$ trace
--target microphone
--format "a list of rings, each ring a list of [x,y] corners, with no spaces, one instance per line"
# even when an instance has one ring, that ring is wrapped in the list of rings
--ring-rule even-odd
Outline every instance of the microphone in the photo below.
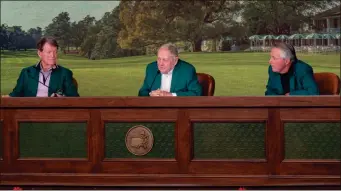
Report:
[[[156,75],[155,75],[150,87],[150,92],[152,89],[152,87],[155,81],[156,77],[160,74],[160,70],[157,70]]]
[[[40,80],[35,78],[32,76],[31,75],[31,71],[29,70],[27,70],[28,74],[28,77],[36,81],[49,89],[50,89],[50,87],[44,83],[40,81]],[[63,95],[63,91],[60,89],[58,89],[57,92],[55,92],[53,97],[59,97],[55,94],[62,95]]]

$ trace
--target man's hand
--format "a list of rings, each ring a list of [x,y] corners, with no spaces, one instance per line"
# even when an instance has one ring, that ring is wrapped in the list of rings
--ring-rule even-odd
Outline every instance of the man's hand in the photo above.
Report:
[[[160,96],[160,94],[161,90],[159,89],[156,90],[152,91],[148,94],[152,97],[156,96]]]
[[[172,93],[158,89],[158,90],[153,91],[148,94],[152,97],[157,96],[173,96]]]
[[[289,92],[285,94],[285,96],[289,96],[290,95]]]
[[[57,93],[53,93],[52,92],[51,97],[65,97],[63,95],[55,94]]]
[[[160,96],[173,96],[172,93],[165,91],[161,91],[160,94]]]

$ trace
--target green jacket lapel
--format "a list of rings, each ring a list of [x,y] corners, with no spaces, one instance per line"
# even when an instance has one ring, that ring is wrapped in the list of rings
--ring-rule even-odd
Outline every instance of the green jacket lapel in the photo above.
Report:
[[[281,75],[277,73],[274,73],[275,85],[276,83],[275,88],[276,86],[278,90],[278,94],[283,94],[284,91],[282,85],[281,79]]]
[[[49,84],[49,88],[48,93],[50,97],[52,93],[56,93],[56,92],[58,88],[59,81],[61,78],[61,72],[59,68],[55,68],[57,69],[53,69],[53,71],[52,71],[50,80]],[[62,91],[64,91],[63,89]]]
[[[36,96],[37,94],[38,87],[39,83],[39,80],[40,68],[35,66],[32,68],[30,68],[28,75],[29,78],[34,78],[29,80],[32,84],[29,85],[28,88],[33,88],[29,91],[34,95],[31,96]]]
[[[296,78],[294,74],[292,76],[291,74],[290,81],[290,92],[297,90],[296,89],[296,85],[295,81],[296,83]]]
[[[181,65],[180,67],[181,62],[180,59],[179,59],[177,64],[175,66],[173,70],[172,75],[171,85],[170,92],[174,92],[177,84],[178,84],[177,79],[178,81],[178,75],[180,71],[180,69]]]
[[[161,87],[161,79],[162,73],[160,72],[156,75],[154,83],[152,89],[152,90],[160,89]],[[153,87],[157,87],[155,89]]]
[[[290,77],[290,92],[295,91],[296,89],[296,75],[295,68],[296,70],[296,66],[295,63],[296,65],[295,61],[291,66],[290,71],[289,69]]]

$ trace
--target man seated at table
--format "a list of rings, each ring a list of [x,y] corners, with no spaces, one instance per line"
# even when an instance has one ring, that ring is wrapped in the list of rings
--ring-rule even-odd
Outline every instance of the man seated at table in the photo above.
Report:
[[[57,56],[58,46],[57,42],[54,38],[50,37],[43,37],[37,44],[37,51],[40,61],[36,64],[32,66],[22,69],[16,85],[12,92],[8,95],[11,97],[52,97],[71,96],[78,97],[79,95],[75,86],[73,82],[73,76],[72,72],[68,69],[57,64]]]
[[[319,95],[319,90],[316,81],[315,81],[312,67],[306,63],[302,61],[297,59],[294,47],[292,45],[284,43],[277,43],[271,50],[270,56],[271,57],[269,61],[270,65],[268,71],[269,76],[267,85],[265,95]]]
[[[178,51],[176,46],[172,44],[168,43],[161,46],[158,51],[157,57],[157,61],[148,64],[146,70],[146,74],[143,85],[139,91],[138,95],[141,96],[202,96],[202,88],[198,81],[196,71],[193,65],[178,58]]]

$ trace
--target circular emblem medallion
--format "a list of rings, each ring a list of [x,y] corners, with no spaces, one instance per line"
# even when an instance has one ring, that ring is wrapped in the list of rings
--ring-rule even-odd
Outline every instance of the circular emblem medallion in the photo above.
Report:
[[[140,125],[130,128],[126,135],[125,141],[127,149],[133,154],[136,155],[141,156],[146,154],[149,153],[153,146],[154,141],[152,132],[147,127]]]

